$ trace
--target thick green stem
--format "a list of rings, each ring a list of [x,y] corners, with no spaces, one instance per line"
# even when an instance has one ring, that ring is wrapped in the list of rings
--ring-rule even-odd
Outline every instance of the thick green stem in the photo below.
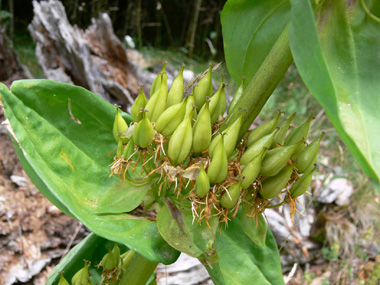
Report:
[[[127,269],[121,280],[119,284],[145,285],[154,271],[158,264],[158,262],[149,261],[141,255],[136,252],[133,258],[131,263]]]
[[[240,98],[232,109],[227,119],[221,127],[221,131],[225,129],[235,121],[241,113],[240,108],[248,111],[243,114],[243,121],[240,133],[240,137],[243,137],[246,132],[263,107],[266,102],[286,72],[293,60],[290,48],[289,39],[289,24],[288,24],[278,39],[254,76]]]

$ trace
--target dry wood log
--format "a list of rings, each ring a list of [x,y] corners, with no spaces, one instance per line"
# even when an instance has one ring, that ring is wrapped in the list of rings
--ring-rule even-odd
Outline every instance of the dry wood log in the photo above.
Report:
[[[128,105],[133,103],[133,98],[137,95],[138,89],[137,81],[132,68],[128,61],[125,48],[114,33],[110,19],[107,14],[101,14],[97,20],[93,19],[91,26],[84,31],[69,23],[65,10],[61,2],[56,0],[39,1],[33,1],[34,17],[28,28],[36,44],[36,54],[37,58],[46,78],[83,86],[109,101]]]

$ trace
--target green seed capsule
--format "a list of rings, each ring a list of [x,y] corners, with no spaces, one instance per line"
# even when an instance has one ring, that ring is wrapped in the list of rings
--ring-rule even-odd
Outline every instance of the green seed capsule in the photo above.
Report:
[[[128,251],[124,253],[120,256],[121,258],[121,267],[124,269],[122,275],[125,271],[130,265],[135,254],[135,251],[131,250],[128,250]]]
[[[214,184],[223,182],[227,176],[228,172],[228,159],[227,154],[224,147],[223,136],[222,138],[218,144],[215,148],[207,173],[211,184]]]
[[[211,97],[213,92],[212,79],[212,65],[210,65],[210,67],[206,75],[198,82],[197,86],[194,91],[193,89],[194,94],[195,106],[196,104],[198,110],[200,110],[206,101],[206,97]]]
[[[220,116],[224,117],[223,116],[226,110],[227,104],[227,102],[225,88],[222,88],[219,101],[218,104],[218,117]],[[228,84],[224,84],[225,86]]]
[[[147,102],[147,100],[143,91],[142,85],[140,88],[140,94],[139,94],[131,108],[131,115],[132,119],[136,122],[138,122],[142,119],[143,115],[141,111],[142,108],[143,110],[146,106]]]
[[[137,124],[134,128],[133,133],[133,139],[136,144],[141,148],[145,148],[150,144],[153,139],[155,135],[155,133],[151,123],[147,116],[147,113],[144,109],[143,119],[139,122]]]
[[[191,112],[184,119],[178,127],[174,132],[169,142],[168,155],[172,162],[172,164],[176,165],[185,161],[189,154],[191,150],[192,142],[192,128],[191,121],[193,113]]]
[[[307,138],[311,121],[313,119],[313,115],[311,115],[307,121],[300,126],[292,130],[286,138],[285,141],[285,145],[291,145],[296,143],[300,141],[301,140],[305,141]],[[301,151],[305,148],[302,144],[298,149],[294,152],[292,157],[296,159]]]
[[[262,152],[263,148],[268,148],[271,146],[272,142],[274,136],[278,130],[278,128],[271,133],[259,139],[252,144],[244,153],[241,157],[240,162],[241,165],[246,165]]]
[[[65,279],[61,271],[60,275],[60,279],[58,285],[69,285],[68,281]]]
[[[166,69],[166,65],[167,63],[164,59],[163,64],[163,66],[160,72],[155,79],[151,86],[150,93],[150,99],[153,95],[153,94],[160,90],[161,84],[161,82],[166,81],[167,81]],[[164,74],[165,72],[165,76],[163,77],[160,75]]]
[[[277,124],[278,120],[282,113],[282,112],[279,111],[278,115],[273,119],[259,126],[254,129],[249,133],[247,141],[247,145],[250,146],[256,141],[264,136],[269,134],[274,131],[274,130],[277,126]]]
[[[148,117],[152,122],[156,122],[160,115],[164,112],[166,108],[166,104],[168,93],[167,80],[164,80],[164,74],[161,74],[162,78],[161,87],[158,91],[156,91],[147,103],[145,109],[149,110]]]
[[[185,65],[183,64],[179,73],[172,83],[170,90],[168,94],[167,103],[166,108],[177,104],[181,102],[183,98],[184,88],[183,77],[183,73]]]
[[[242,115],[244,114],[241,114],[236,121],[223,131],[224,139],[224,144],[228,159],[231,156],[236,147],[242,122]],[[221,139],[221,134],[218,134],[212,141],[209,148],[209,154],[211,158],[215,149],[215,148]]]
[[[210,99],[210,105],[211,123],[214,124],[218,119],[220,114],[220,110],[222,109],[221,103],[222,105],[224,101],[225,100],[221,97],[225,96],[225,92],[222,92],[226,85],[224,84],[222,84],[217,91]]]
[[[292,174],[293,170],[293,165],[289,165],[281,170],[277,175],[270,177],[266,178],[262,183],[262,187],[259,192],[259,196],[264,199],[271,199],[276,197],[287,184]]]
[[[311,115],[308,120],[298,127],[293,129],[286,138],[285,140],[285,144],[287,145],[291,145],[296,143],[300,141],[303,137],[306,141],[308,134],[310,125],[312,118],[313,120],[313,115]]]
[[[227,113],[230,114],[230,112],[242,95],[244,91],[244,86],[245,78],[243,75],[242,79],[241,84],[235,94],[232,101],[231,102],[228,108]]]
[[[115,254],[109,248],[109,252],[103,256],[101,263],[104,269],[108,270],[106,271],[110,271],[112,270],[116,267],[118,262],[117,261]]]
[[[91,285],[91,283],[89,278],[88,265],[88,264],[85,260],[85,264],[84,268],[80,269],[72,278],[72,285]]]
[[[186,110],[186,105],[185,101],[182,101],[182,102],[169,107],[161,114],[157,121],[155,126],[157,131],[159,132],[166,137],[167,137],[171,136],[182,121],[185,116]]]
[[[219,144],[222,139],[222,134],[220,133],[216,135],[212,140],[209,147],[209,157],[213,158],[214,151],[217,145]]]
[[[193,94],[189,94],[185,99],[186,103],[186,110],[185,117],[187,117],[191,111],[193,113],[193,117],[191,118],[196,119],[197,117],[197,112],[195,108],[194,110],[195,103]]]
[[[242,123],[242,118],[243,112],[238,118],[236,121],[223,131],[223,134],[225,134],[224,139],[224,144],[227,155],[227,157],[230,157],[236,147]]]
[[[121,157],[121,156],[123,153],[124,148],[123,145],[122,140],[119,140],[117,148],[116,155],[117,157]]]
[[[316,166],[314,166],[313,169],[306,173],[293,184],[291,190],[290,188],[291,197],[294,198],[295,198],[304,194],[308,189],[311,183],[312,179],[313,173],[316,169]]]
[[[116,114],[113,126],[113,135],[117,143],[121,138],[121,140],[125,145],[128,141],[128,140],[125,136],[125,131],[127,131],[128,127],[128,126],[124,119],[121,115],[118,106],[116,109]]]
[[[132,136],[128,143],[126,147],[124,147],[123,154],[124,159],[129,159],[132,154],[134,153],[135,147],[135,143],[133,139],[133,138]]]
[[[204,169],[203,163],[201,162],[199,175],[198,176],[196,180],[195,187],[196,194],[197,194],[199,198],[201,198],[205,197],[208,192],[210,188],[210,183],[209,178],[207,174]]]
[[[118,265],[120,257],[120,248],[119,248],[117,243],[115,243],[114,248],[112,250],[113,254],[114,254],[117,261],[117,265]]]
[[[242,184],[241,185],[243,189],[246,189],[251,186],[254,181],[255,181],[259,174],[261,169],[262,161],[263,157],[264,157],[267,150],[262,150],[262,153],[258,155],[245,166],[243,170],[241,175],[243,178]]]
[[[320,145],[320,143],[325,134],[324,132],[323,132],[318,139],[317,139],[304,148],[299,155],[297,160],[296,165],[295,165],[299,173],[306,173],[310,171],[313,167],[317,159],[318,154]]]
[[[243,182],[239,181],[238,183],[233,185],[228,188],[228,194],[226,191],[222,196],[220,202],[221,206],[222,206],[227,209],[231,209],[231,208],[235,207],[239,199],[242,190],[241,183]]]
[[[207,101],[203,108],[201,110],[194,125],[193,130],[193,150],[194,154],[199,154],[206,150],[209,146],[211,141],[212,129],[210,114],[209,107],[209,101]]]
[[[274,137],[272,143],[271,148],[277,147],[276,146],[276,144],[283,145],[285,140],[286,134],[290,127],[290,124],[293,119],[296,115],[296,113],[294,113],[285,121],[280,124],[279,129],[279,130]],[[295,142],[298,143],[298,142],[299,141]]]
[[[290,146],[277,147],[277,148],[269,150],[265,156],[265,158],[263,159],[261,171],[260,173],[264,176],[273,176],[280,172],[280,170],[284,167],[291,157],[293,153],[297,148],[299,145],[304,143],[302,141],[297,144]]]

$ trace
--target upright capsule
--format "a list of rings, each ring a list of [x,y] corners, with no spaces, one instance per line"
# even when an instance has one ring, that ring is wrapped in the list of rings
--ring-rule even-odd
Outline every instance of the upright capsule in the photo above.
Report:
[[[241,83],[234,96],[228,108],[227,112],[229,115],[232,109],[236,104],[238,100],[239,100],[242,95],[244,91],[244,86],[245,78],[243,75],[241,82]]]
[[[242,183],[240,180],[239,182],[229,187],[223,194],[220,201],[221,206],[222,206],[227,209],[230,209],[234,207],[237,203],[240,197],[242,189],[241,184]],[[228,190],[228,194],[227,192]]]
[[[206,97],[211,97],[213,92],[212,79],[212,70],[213,66],[211,64],[210,67],[208,71],[204,77],[198,82],[197,86],[194,91],[194,96],[195,104],[197,107],[199,111],[205,103],[206,101]]]
[[[201,198],[205,197],[209,191],[210,187],[210,183],[209,178],[205,170],[202,162],[201,161],[200,167],[200,171],[196,180],[195,186],[195,190],[198,197]]]
[[[277,148],[269,150],[266,154],[263,160],[262,165],[261,171],[260,173],[264,176],[273,176],[280,172],[287,163],[291,157],[291,156],[300,144],[304,144],[303,143],[302,141],[297,144],[290,146],[277,147]]]
[[[147,114],[146,110],[143,110],[143,119],[139,122],[137,124],[134,128],[133,133],[133,139],[136,144],[141,148],[145,148],[150,144],[153,139],[155,135],[155,133],[152,124],[148,118],[146,114]]]
[[[289,165],[281,170],[281,171],[274,176],[264,179],[262,183],[262,187],[259,192],[259,196],[264,199],[270,199],[274,198],[281,193],[281,191],[288,183],[293,171],[293,165]]]
[[[300,153],[297,159],[296,165],[295,165],[299,173],[305,173],[310,171],[313,167],[317,159],[318,154],[320,145],[320,143],[325,134],[324,131],[320,136],[319,138],[318,138],[303,149]]]
[[[194,120],[197,118],[197,111],[198,110],[194,109],[195,103],[193,94],[189,94],[185,99],[186,103],[186,110],[185,117],[187,117],[189,113],[191,113],[193,114],[192,117]]]
[[[104,269],[108,271],[112,271],[118,264],[118,260],[117,260],[115,255],[113,251],[109,249],[109,252],[103,256],[101,263]]]
[[[222,84],[216,92],[210,99],[210,105],[211,123],[213,124],[218,120],[222,107],[224,100],[222,97],[225,96],[225,92],[223,92],[223,88],[224,89],[226,85],[224,84]]]
[[[301,140],[302,140],[306,141],[308,134],[311,121],[313,119],[313,115],[311,115],[307,121],[300,126],[292,130],[286,138],[285,141],[285,145],[290,145],[296,143]],[[294,152],[292,157],[296,159],[301,151],[305,148],[302,144],[298,149]]]
[[[242,123],[242,115],[244,114],[241,114],[236,121],[223,131],[224,140],[224,145],[227,155],[227,157],[230,157],[236,147],[238,140],[240,130]],[[212,141],[209,148],[209,154],[212,158],[214,150],[214,149],[221,139],[221,134],[218,134]]]
[[[164,111],[159,117],[157,121],[155,126],[157,131],[163,135],[163,136],[168,137],[172,135],[182,121],[185,116],[186,110],[186,103],[187,102],[183,101],[179,103],[171,106]]]
[[[211,184],[214,184],[223,182],[227,176],[228,172],[228,159],[227,154],[225,150],[223,140],[223,136],[222,138],[218,144],[215,148],[207,173]]]
[[[62,272],[60,272],[60,279],[58,285],[69,285],[68,281],[65,279]]]
[[[276,128],[273,132],[259,139],[250,146],[248,148],[243,154],[240,159],[240,164],[242,165],[246,165],[257,156],[261,153],[264,148],[268,148],[271,146],[272,142],[274,136],[278,130],[278,128]]]
[[[71,283],[73,285],[91,285],[91,282],[88,281],[90,280],[89,278],[88,263],[86,260],[85,263],[84,267],[77,272],[72,278]]]
[[[168,92],[167,82],[164,78],[164,74],[161,74],[162,80],[161,82],[160,89],[154,93],[150,99],[147,103],[145,108],[149,111],[147,115],[149,120],[150,119],[152,122],[156,122],[159,117],[164,111],[166,108],[166,104]]]
[[[172,164],[176,165],[185,161],[189,154],[191,150],[192,144],[192,130],[191,119],[193,113],[191,112],[186,116],[181,123],[174,132],[170,139],[168,149],[168,155],[172,162]]]
[[[279,111],[278,115],[273,119],[257,127],[250,132],[247,139],[247,145],[248,147],[254,143],[256,141],[264,136],[269,134],[275,130],[277,126],[277,122],[278,122],[280,115],[281,117],[282,112]]]
[[[194,154],[199,154],[206,150],[209,146],[211,141],[212,129],[210,113],[209,108],[209,101],[205,101],[207,102],[201,110],[194,125],[193,130],[193,150]]]
[[[307,191],[310,186],[312,179],[313,174],[316,169],[316,166],[314,166],[310,171],[306,173],[293,184],[290,190],[291,196],[293,198],[295,198],[302,195]]]
[[[162,68],[160,72],[156,77],[151,86],[150,93],[150,98],[158,91],[160,90],[161,84],[163,81],[167,81],[166,68],[167,60],[166,62],[164,59]]]
[[[125,145],[128,141],[128,140],[125,135],[125,131],[127,131],[128,127],[128,126],[124,119],[121,115],[118,107],[116,107],[116,114],[113,126],[113,135],[117,143],[120,139]]]
[[[246,165],[242,171],[241,176],[243,180],[241,185],[243,189],[245,189],[249,188],[256,179],[258,176],[261,170],[262,160],[267,150],[263,149],[261,153],[258,155]]]
[[[127,145],[124,149],[123,151],[123,155],[124,159],[129,159],[130,157],[134,152],[135,148],[135,144],[133,138],[133,136],[132,136]]]
[[[275,144],[284,145],[286,134],[290,127],[290,124],[293,119],[296,115],[296,113],[293,113],[288,119],[280,124],[278,132],[275,135],[272,142],[271,148],[273,148],[277,145]],[[298,142],[299,141],[295,142],[298,143]]]
[[[285,140],[285,144],[288,145],[294,144],[301,140],[303,137],[306,141],[308,134],[311,121],[313,118],[313,113],[308,119],[308,120],[298,127],[293,129],[288,135]]]
[[[133,121],[138,122],[143,118],[143,113],[142,115],[141,109],[144,109],[147,103],[147,100],[143,91],[143,87],[141,85],[140,90],[140,92],[134,103],[131,108],[131,116],[133,120]]]
[[[168,95],[166,108],[177,104],[181,102],[183,98],[184,89],[183,74],[184,69],[185,65],[183,64],[179,73],[175,79],[174,80],[169,91]]]

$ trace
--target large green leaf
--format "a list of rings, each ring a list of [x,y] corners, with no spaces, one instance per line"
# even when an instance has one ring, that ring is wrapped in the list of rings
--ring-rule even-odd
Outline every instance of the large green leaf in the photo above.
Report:
[[[157,225],[161,234],[168,243],[176,249],[189,255],[198,258],[202,263],[210,264],[219,260],[217,252],[215,248],[215,238],[219,223],[218,219],[214,217],[208,221],[208,224],[204,221],[200,224],[194,221],[191,211],[187,213],[181,210],[167,198],[164,205],[160,210],[157,216]]]
[[[64,276],[70,284],[72,278],[79,269],[83,268],[84,264],[84,260],[91,261],[91,266],[89,271],[92,275],[91,280],[94,285],[96,281],[99,285],[101,280],[100,276],[102,272],[102,268],[101,267],[97,270],[94,266],[100,263],[104,255],[108,252],[108,248],[113,248],[115,243],[106,239],[100,237],[92,233],[88,236],[72,249],[70,251],[58,265],[54,268],[49,277],[46,283],[48,285],[54,284],[58,284],[60,276],[59,272],[64,271]],[[119,245],[121,253],[125,252],[128,248]]]
[[[29,177],[33,182],[38,189],[55,205],[63,212],[67,215],[73,218],[75,218],[68,208],[58,199],[56,197],[54,194],[45,183],[38,175],[33,168],[25,158],[22,150],[18,144],[12,136],[10,136],[12,142],[14,146],[19,159],[25,171]]]
[[[109,165],[112,160],[107,153],[115,148],[115,143],[112,134],[112,129],[115,112],[115,107],[103,100],[98,96],[82,88],[63,83],[46,80],[23,80],[14,82],[10,93],[5,85],[0,84],[0,93],[6,116],[11,124],[15,138],[23,154],[21,161],[25,166],[32,180],[37,177],[37,185],[42,181],[44,186],[40,189],[53,202],[59,201],[57,206],[69,209],[70,213],[98,235],[110,240],[124,244],[140,253],[148,259],[162,262],[168,264],[174,262],[180,254],[167,244],[160,235],[154,222],[123,213],[119,214],[107,214],[97,215],[96,210],[99,200],[108,188],[120,180],[115,177],[108,178],[110,172]]]
[[[251,79],[255,74],[286,26],[290,20],[290,5],[289,0],[228,0],[224,7],[221,16],[225,56],[227,67],[236,84],[240,85],[242,75],[246,77],[245,85],[248,85]]]
[[[248,236],[244,234],[239,215],[228,223],[229,228],[222,230],[221,234],[217,234],[216,241],[217,248],[220,260],[219,263],[212,264],[212,268],[205,266],[215,284],[254,284],[280,284],[284,284],[280,261],[280,257],[275,239],[268,228],[265,243],[265,248],[255,244]]]
[[[371,12],[367,13],[364,8],[364,2],[368,3],[368,9],[378,16],[380,15],[380,1],[350,1],[346,0],[322,1],[320,7],[317,7],[318,23],[318,33],[313,11],[309,1],[303,1],[291,0],[292,19],[290,33],[290,40],[293,56],[299,71],[305,83],[315,97],[323,107],[345,144],[357,159],[364,171],[373,178],[380,180],[380,133],[379,129],[380,113],[380,98],[379,94],[380,86],[380,23]]]
[[[150,183],[142,185],[133,185],[130,181],[126,180],[125,181],[121,181],[111,186],[106,192],[104,196],[100,199],[98,207],[96,211],[98,213],[118,213],[129,212],[133,210],[139,206],[143,200],[151,186]]]
[[[251,211],[249,205],[245,204],[244,203],[242,211],[241,220],[242,226],[245,233],[254,243],[262,247],[266,245],[267,224],[262,214],[260,214],[256,217],[254,218],[247,216]]]

